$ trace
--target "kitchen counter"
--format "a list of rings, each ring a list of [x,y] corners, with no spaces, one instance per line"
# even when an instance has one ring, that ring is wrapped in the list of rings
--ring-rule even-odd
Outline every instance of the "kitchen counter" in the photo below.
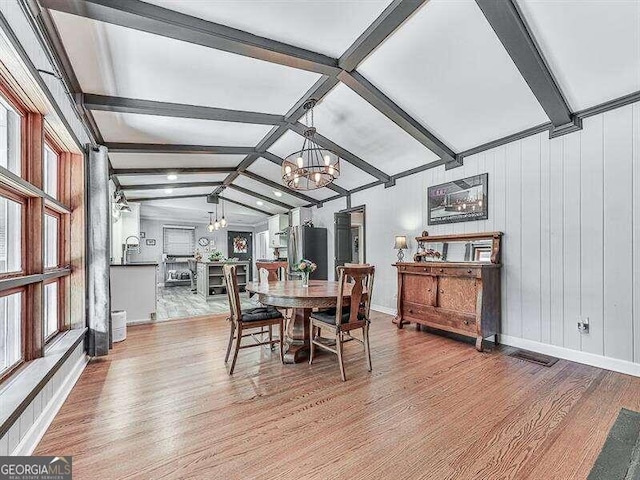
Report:
[[[157,266],[160,264],[157,262],[134,262],[132,263],[123,264],[117,263],[113,263],[109,266],[114,267],[126,267],[147,266]]]
[[[156,298],[158,262],[139,262],[126,264],[112,264],[110,271],[111,310],[125,310],[127,315],[127,324],[148,323],[155,320],[156,312]]]

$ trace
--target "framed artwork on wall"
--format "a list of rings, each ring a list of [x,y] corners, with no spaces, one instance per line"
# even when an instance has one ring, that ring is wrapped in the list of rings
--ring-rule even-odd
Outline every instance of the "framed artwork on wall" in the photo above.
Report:
[[[451,181],[443,184],[427,187],[427,208],[429,225],[435,225],[455,223],[469,221],[484,220],[488,218],[488,174],[484,173],[458,180]]]
[[[156,246],[156,240],[154,239],[146,239],[145,242],[147,246]]]

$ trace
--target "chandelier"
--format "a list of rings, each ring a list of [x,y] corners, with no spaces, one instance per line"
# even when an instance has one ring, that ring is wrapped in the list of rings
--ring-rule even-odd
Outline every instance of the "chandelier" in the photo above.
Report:
[[[314,126],[313,109],[316,104],[316,99],[311,99],[304,104],[305,114],[305,124],[310,126],[303,132],[304,140],[301,150],[292,153],[285,158],[282,164],[282,176],[284,184],[288,187],[295,190],[312,190],[324,187],[336,180],[340,174],[339,156],[332,151],[322,148],[315,142],[314,137],[316,130]]]
[[[225,217],[224,208],[224,201],[222,204],[222,219],[218,221],[218,206],[216,203],[215,217],[215,221],[213,221],[213,212],[209,212],[209,223],[207,227],[208,231],[211,232],[219,230],[221,228],[225,228],[228,223]]]

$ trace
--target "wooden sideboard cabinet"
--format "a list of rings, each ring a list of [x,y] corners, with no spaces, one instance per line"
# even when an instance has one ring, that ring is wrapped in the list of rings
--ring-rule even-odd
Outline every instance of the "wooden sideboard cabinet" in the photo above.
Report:
[[[476,338],[476,348],[482,352],[484,339],[491,336],[497,336],[500,330],[501,313],[500,232],[490,233],[416,237],[420,249],[414,259],[419,261],[394,264],[398,273],[398,291],[397,316],[394,321],[400,329],[409,322]]]

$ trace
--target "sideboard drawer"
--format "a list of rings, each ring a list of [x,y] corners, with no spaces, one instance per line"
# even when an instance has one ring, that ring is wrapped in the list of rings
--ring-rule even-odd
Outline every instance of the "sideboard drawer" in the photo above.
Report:
[[[426,265],[418,265],[412,264],[410,265],[402,265],[398,267],[399,271],[406,273],[421,274],[432,274],[432,268]]]
[[[436,275],[447,276],[455,276],[464,277],[481,278],[481,268],[475,268],[471,267],[467,268],[453,267],[432,267],[431,270],[432,274]]]
[[[404,309],[404,317],[408,320],[413,321],[430,326],[434,328],[439,328],[463,334],[477,335],[476,320],[474,315],[461,313],[452,310],[409,302],[405,302]]]

